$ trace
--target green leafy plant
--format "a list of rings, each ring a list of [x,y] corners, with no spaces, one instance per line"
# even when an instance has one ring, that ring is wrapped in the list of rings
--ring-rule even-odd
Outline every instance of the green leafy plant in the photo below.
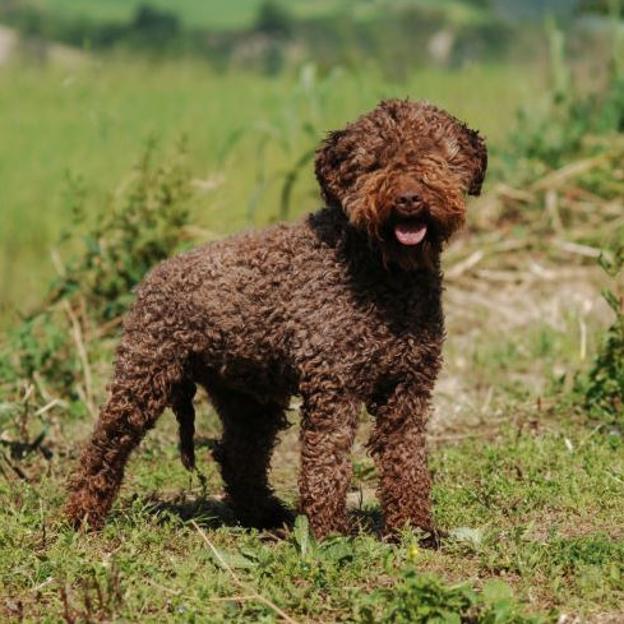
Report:
[[[431,575],[423,574],[410,570],[405,572],[399,584],[391,588],[376,590],[359,602],[358,621],[366,623],[381,622],[390,622],[398,624],[417,623],[458,624],[465,622],[489,624],[536,624],[546,620],[538,616],[527,616],[523,615],[514,599],[512,590],[505,582],[493,580],[486,584],[482,593],[478,593],[465,584],[447,585]]]
[[[596,91],[588,92],[574,80],[571,65],[566,59],[564,34],[551,22],[548,29],[550,56],[550,85],[540,105],[519,109],[515,126],[509,136],[509,140],[501,155],[502,174],[506,182],[529,183],[551,170],[560,168],[578,158],[586,158],[600,154],[612,147],[608,141],[600,140],[621,132],[624,128],[624,77],[613,60],[604,87]]]
[[[0,433],[8,441],[28,442],[30,433],[27,425],[34,415],[47,415],[49,406],[62,407],[77,415],[94,409],[94,382],[91,372],[92,364],[103,359],[110,360],[110,347],[104,339],[116,331],[121,317],[132,301],[132,290],[150,268],[182,247],[190,236],[185,228],[189,223],[189,204],[191,196],[191,175],[186,160],[186,141],[180,141],[170,157],[156,161],[156,142],[150,139],[133,171],[110,196],[103,209],[92,210],[84,186],[80,180],[69,178],[66,202],[74,216],[74,225],[61,238],[61,248],[71,250],[71,260],[58,262],[59,277],[49,286],[49,294],[41,306],[10,331],[0,347],[0,388],[6,398],[0,416]]]
[[[615,319],[607,331],[602,344],[591,369],[585,396],[586,404],[593,414],[610,424],[614,424],[620,427],[624,427],[624,245],[617,249],[612,259],[607,259],[604,255],[599,258],[600,265],[611,279],[613,283],[612,287],[604,290],[603,295],[607,303],[615,315]]]
[[[71,231],[84,230],[79,236],[82,250],[78,256],[68,263],[63,276],[53,285],[52,304],[79,293],[85,298],[90,316],[97,321],[107,321],[125,312],[132,297],[132,290],[151,267],[171,255],[186,239],[184,227],[189,223],[188,201],[191,195],[191,179],[186,160],[186,142],[181,140],[170,160],[159,164],[154,163],[156,143],[151,139],[131,174],[112,195],[104,208],[97,211],[95,224],[89,226],[83,191],[77,183],[72,181],[70,191],[75,224]],[[65,243],[77,236],[68,231],[64,236]]]

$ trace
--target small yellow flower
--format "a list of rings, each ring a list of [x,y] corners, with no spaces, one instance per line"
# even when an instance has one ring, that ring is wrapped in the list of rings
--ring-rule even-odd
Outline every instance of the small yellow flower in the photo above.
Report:
[[[407,557],[408,561],[413,562],[417,560],[419,558],[420,554],[420,549],[419,547],[415,542],[408,547],[407,553]]]

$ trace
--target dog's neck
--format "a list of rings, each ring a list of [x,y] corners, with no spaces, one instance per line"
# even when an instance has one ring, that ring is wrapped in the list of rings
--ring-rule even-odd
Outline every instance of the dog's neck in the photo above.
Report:
[[[385,252],[382,242],[372,240],[367,233],[353,226],[344,212],[340,207],[326,207],[308,216],[308,224],[319,240],[336,250],[356,272],[369,271],[374,274],[379,273],[385,278],[416,279],[424,274],[440,276],[440,249],[436,246],[423,249],[409,260],[401,261],[392,255]]]

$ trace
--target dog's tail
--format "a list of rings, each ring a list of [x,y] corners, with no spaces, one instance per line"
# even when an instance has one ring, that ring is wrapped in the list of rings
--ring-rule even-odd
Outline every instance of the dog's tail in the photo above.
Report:
[[[193,400],[196,390],[195,384],[189,381],[183,381],[174,391],[171,405],[179,426],[179,442],[180,456],[182,463],[187,470],[192,471],[195,467],[194,437],[195,429],[194,425],[195,415]]]

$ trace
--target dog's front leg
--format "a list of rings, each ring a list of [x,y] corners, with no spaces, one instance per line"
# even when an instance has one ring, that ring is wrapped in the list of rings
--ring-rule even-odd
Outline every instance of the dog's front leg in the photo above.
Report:
[[[299,483],[300,491],[300,511],[307,516],[313,533],[319,540],[332,533],[345,533],[349,529],[346,511],[346,497],[352,474],[352,467],[350,454],[357,423],[357,402],[353,399],[342,396],[340,392],[327,392],[326,386],[320,391],[304,396],[301,431],[302,457]]]
[[[384,514],[385,534],[395,537],[402,528],[410,526],[434,533],[431,504],[431,480],[428,468],[425,440],[425,429],[429,408],[429,397],[410,384],[399,383],[383,398],[368,405],[369,412],[376,418],[375,429],[368,443],[369,449],[375,460],[380,475],[379,494]]]

